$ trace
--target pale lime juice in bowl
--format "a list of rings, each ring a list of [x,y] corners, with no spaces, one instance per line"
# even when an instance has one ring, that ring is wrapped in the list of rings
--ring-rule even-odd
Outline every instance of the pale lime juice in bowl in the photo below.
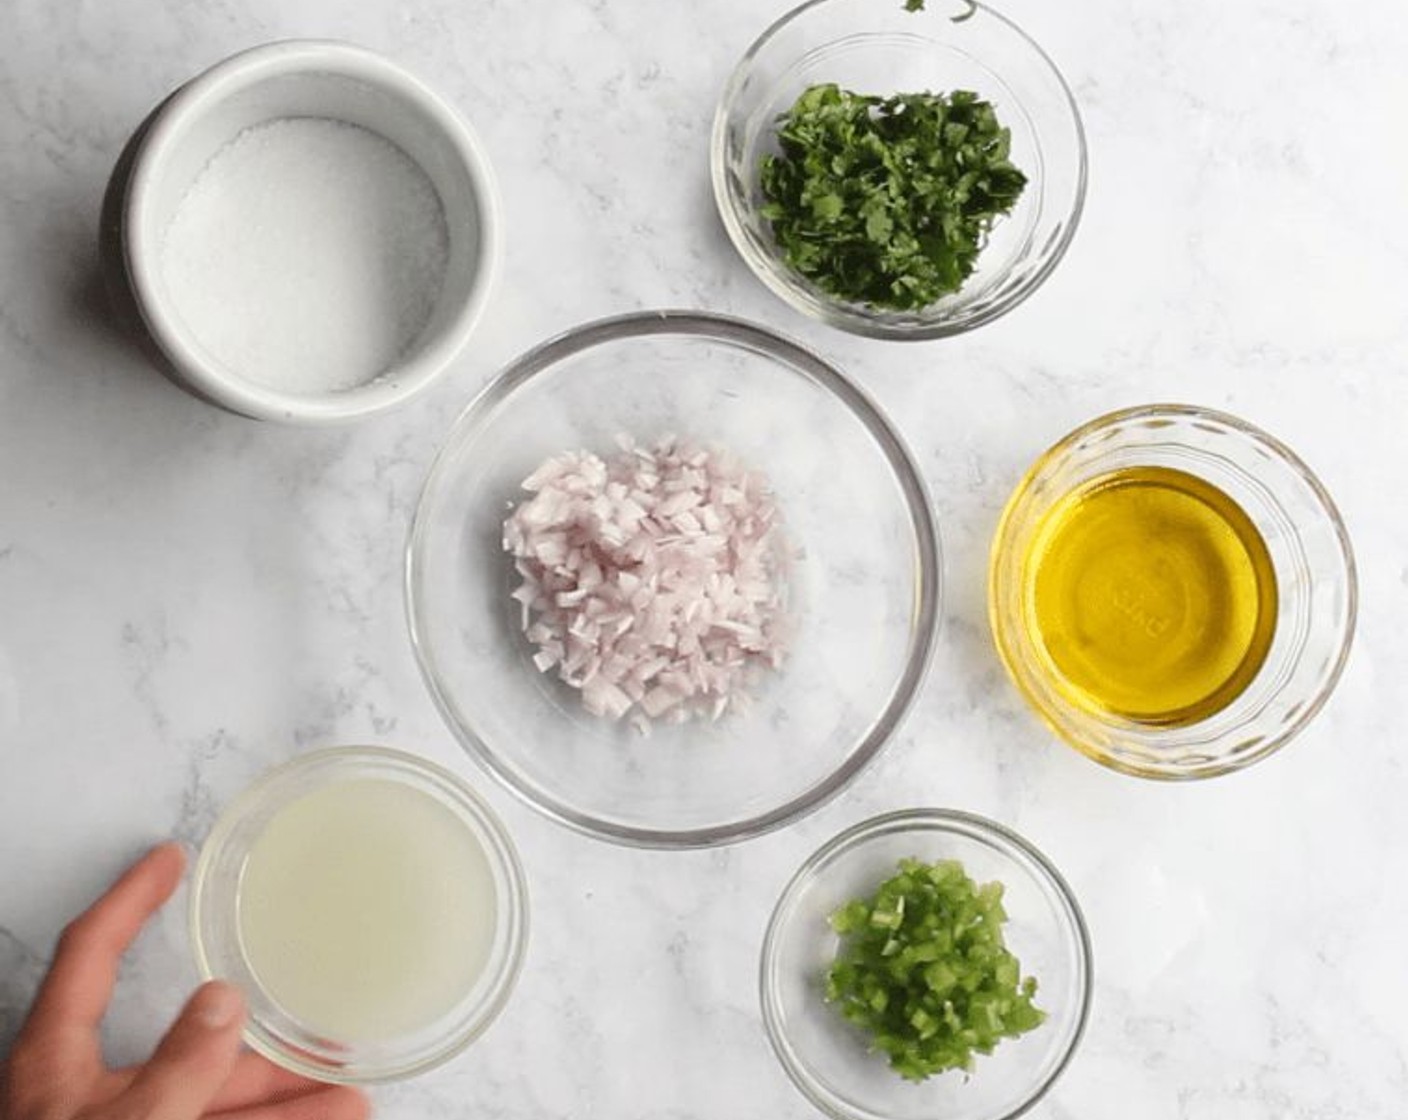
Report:
[[[375,1082],[407,1077],[448,1060],[480,1035],[504,1005],[519,970],[526,939],[526,890],[512,844],[488,806],[455,776],[412,755],[375,748],[346,748],[315,752],[275,770],[233,801],[211,832],[197,866],[190,914],[201,973],[239,984],[249,1000],[248,1044],[283,1066],[329,1082]]]

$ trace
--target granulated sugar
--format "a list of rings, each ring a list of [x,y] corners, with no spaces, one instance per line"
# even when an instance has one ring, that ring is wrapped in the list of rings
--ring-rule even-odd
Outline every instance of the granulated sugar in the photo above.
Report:
[[[386,371],[407,350],[428,322],[442,287],[448,253],[448,231],[439,198],[425,172],[392,143],[364,128],[322,118],[289,118],[249,128],[220,150],[196,178],[166,232],[162,265],[171,300],[190,331],[209,354],[251,382],[286,392],[323,392],[358,387]]]

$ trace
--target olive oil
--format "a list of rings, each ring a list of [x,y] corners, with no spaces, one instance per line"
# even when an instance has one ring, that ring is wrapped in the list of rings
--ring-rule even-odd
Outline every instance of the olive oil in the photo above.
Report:
[[[1247,514],[1233,499],[1206,481],[1176,469],[1152,466],[1119,469],[1089,480],[1060,499],[1041,519],[1024,564],[1024,624],[1066,699],[1084,710],[1156,725],[1186,725],[1207,718],[1228,705],[1255,677],[1271,646],[1277,614],[1277,584],[1268,548]]]

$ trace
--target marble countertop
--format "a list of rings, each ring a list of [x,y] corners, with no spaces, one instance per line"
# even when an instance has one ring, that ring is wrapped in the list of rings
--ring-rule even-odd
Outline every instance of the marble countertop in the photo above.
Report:
[[[374,1093],[383,1118],[803,1118],[813,1114],[766,1047],[756,999],[756,958],[769,909],[790,872],[825,838],[871,813],[926,802],[988,813],[1032,838],[1062,868],[1087,909],[1098,973],[1088,1034],[1068,1073],[1031,1115],[1042,1120],[1134,1116],[1142,1120],[1398,1120],[1408,1114],[1408,974],[1401,940],[1408,927],[1408,785],[1398,701],[1408,675],[1408,149],[1408,23],[1389,1],[1052,5],[1012,0],[1002,6],[1059,61],[1082,105],[1092,153],[1086,217],[1067,258],[1039,293],[1002,321],[956,340],[914,346],[863,342],[799,318],[760,286],[729,246],[710,199],[706,145],[716,96],[736,58],[787,2],[506,1],[118,0],[96,5],[7,0],[0,54],[0,1050],[8,1043],[61,926],[125,863],[161,836],[199,840],[223,802],[267,767],[315,745],[369,741],[411,748],[471,775],[507,820],[530,870],[536,921],[527,969],[507,1012],[465,1057],[419,1080]],[[399,590],[404,534],[428,462],[457,410],[512,356],[544,336],[599,314],[666,305],[721,309],[778,327],[835,360],[899,420],[932,490],[944,537],[948,584],[940,646],[924,691],[898,737],[841,798],[792,828],[730,849],[678,854],[620,849],[570,834],[518,804],[466,760],[434,712],[410,653]],[[171,87],[236,49],[289,36],[341,37],[378,49],[425,77],[475,121],[495,164],[506,205],[506,269],[475,342],[435,393],[384,419],[332,431],[263,425],[214,410],[163,381],[108,324],[94,246],[106,175],[131,129]],[[1267,762],[1213,782],[1168,787],[1110,773],[1052,741],[1004,679],[985,630],[985,549],[1004,498],[1034,454],[1081,421],[1118,406],[1171,398],[1227,409],[1296,447],[1340,503],[1358,552],[1363,607],[1356,646],[1335,698],[1304,735]],[[194,981],[181,907],[174,905],[138,943],[106,1029],[115,1060],[142,1056]]]

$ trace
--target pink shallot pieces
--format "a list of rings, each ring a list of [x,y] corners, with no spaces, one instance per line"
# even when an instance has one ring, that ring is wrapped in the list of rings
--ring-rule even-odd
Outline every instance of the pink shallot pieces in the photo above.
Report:
[[[701,716],[714,719],[744,702],[759,671],[780,666],[785,650],[784,546],[778,512],[763,477],[720,449],[695,447],[667,435],[646,449],[623,437],[618,451],[605,460],[589,452],[568,452],[545,461],[522,484],[529,493],[504,522],[503,543],[523,581],[512,596],[521,606],[523,628],[539,671],[553,671],[580,694],[588,712],[615,720],[627,717],[644,732],[654,720],[682,721]]]

